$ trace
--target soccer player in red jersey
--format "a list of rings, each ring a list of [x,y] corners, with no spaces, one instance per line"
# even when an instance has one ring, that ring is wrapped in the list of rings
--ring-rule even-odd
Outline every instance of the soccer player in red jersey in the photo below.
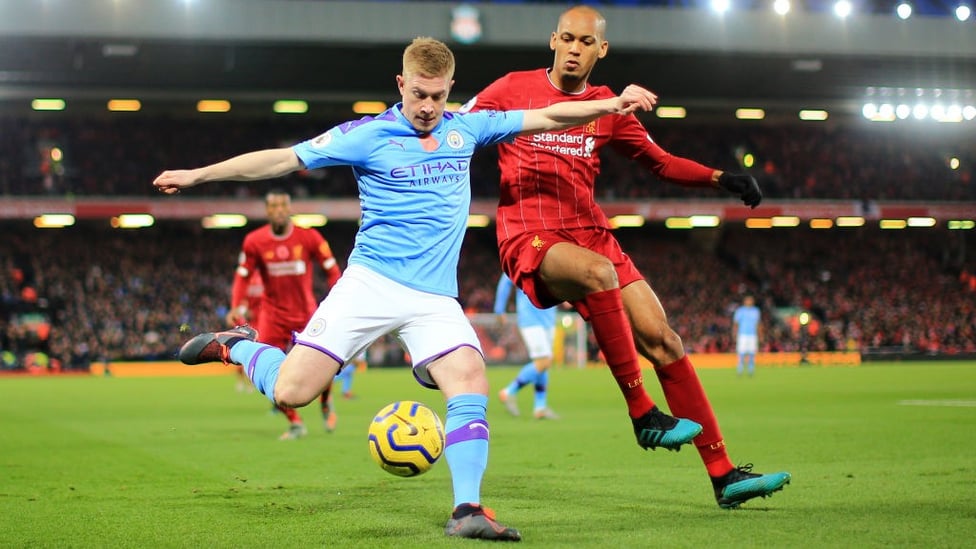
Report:
[[[612,235],[608,219],[594,199],[594,183],[600,167],[599,150],[607,144],[668,181],[684,186],[721,188],[738,195],[747,206],[756,207],[763,197],[754,177],[728,173],[670,154],[656,144],[634,114],[605,116],[581,127],[520,137],[513,142],[499,144],[500,200],[497,212],[497,234],[503,270],[541,308],[569,300],[589,323],[625,398],[639,444],[645,448],[676,420],[660,411],[644,388],[638,352],[652,362],[672,414],[698,422],[704,429],[694,440],[708,473],[719,505],[730,509],[753,497],[766,497],[790,481],[790,473],[752,474],[750,465],[736,468],[730,459],[712,407],[677,334],[671,328],[659,299]],[[575,6],[563,12],[549,41],[555,57],[552,68],[508,73],[488,86],[462,108],[462,112],[481,109],[506,110],[543,107],[558,102],[596,99],[614,96],[608,87],[589,84],[588,79],[596,62],[607,55],[606,21],[598,11],[588,6]]]
[[[287,352],[291,345],[293,332],[301,331],[318,306],[320,300],[313,294],[313,276],[316,263],[326,272],[329,289],[340,279],[341,271],[328,243],[317,230],[295,226],[291,219],[291,202],[289,194],[275,190],[266,195],[267,224],[248,233],[244,240],[235,274],[232,293],[232,313],[246,317],[249,305],[246,293],[251,276],[256,273],[263,283],[263,296],[260,315],[251,320],[259,335],[259,341],[275,346]],[[296,409],[276,405],[289,421],[289,430],[281,435],[282,441],[303,437],[308,431]],[[330,432],[335,428],[336,416],[332,408],[331,385],[319,396],[325,429]]]

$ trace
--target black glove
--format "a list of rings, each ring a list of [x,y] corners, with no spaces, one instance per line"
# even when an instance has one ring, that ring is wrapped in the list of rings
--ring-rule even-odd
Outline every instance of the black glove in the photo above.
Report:
[[[755,178],[747,174],[734,174],[727,172],[723,172],[718,181],[719,186],[728,191],[739,196],[744,204],[754,208],[759,205],[762,199],[762,193]]]

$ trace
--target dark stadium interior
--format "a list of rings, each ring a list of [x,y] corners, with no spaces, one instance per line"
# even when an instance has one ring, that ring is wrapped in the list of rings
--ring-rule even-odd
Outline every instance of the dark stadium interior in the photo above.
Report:
[[[281,146],[314,136],[337,122],[351,118],[350,101],[363,98],[393,101],[402,44],[140,38],[126,41],[137,49],[130,57],[104,54],[119,39],[81,36],[0,36],[0,199],[8,214],[0,223],[0,350],[22,355],[39,344],[68,367],[85,368],[93,359],[170,359],[183,338],[179,325],[219,326],[229,297],[233,263],[246,228],[207,232],[194,222],[159,219],[153,228],[124,232],[110,229],[105,219],[82,219],[68,229],[40,231],[15,206],[33,199],[75,200],[154,196],[149,182],[164,168],[197,166],[257,148]],[[655,90],[664,99],[692,107],[688,119],[676,121],[641,115],[651,134],[667,151],[725,169],[748,169],[761,183],[768,203],[789,201],[799,211],[826,201],[906,201],[911,204],[959,204],[976,214],[976,121],[953,124],[898,122],[884,126],[860,117],[860,98],[871,85],[976,90],[976,55],[785,54],[617,48],[597,66],[595,79],[617,88],[635,80]],[[619,229],[619,237],[663,299],[671,321],[694,353],[731,350],[730,309],[744,291],[757,293],[762,307],[798,307],[814,312],[821,328],[814,337],[804,338],[767,315],[765,350],[842,349],[950,356],[976,353],[976,240],[972,230],[922,229],[883,232],[874,225],[853,229],[752,231],[736,221],[713,229],[675,232],[654,221],[643,228]],[[545,67],[551,59],[543,41],[537,47],[453,45],[459,62],[452,99],[462,101],[507,70]],[[607,204],[732,199],[724,195],[662,183],[632,162],[607,154],[596,193]],[[285,187],[299,200],[355,197],[355,186],[348,170],[324,170],[248,186],[217,184],[196,195],[256,202],[269,187]],[[460,266],[461,301],[470,312],[490,311],[498,257],[492,227],[469,231]],[[471,175],[474,198],[491,201],[497,194],[494,153],[489,149],[476,156]],[[343,266],[357,226],[353,221],[335,221],[323,228]],[[306,97],[311,107],[308,117],[290,117],[268,113],[268,99]],[[192,111],[201,94],[231,98],[235,108],[228,115],[201,115]],[[105,113],[105,98],[121,95],[144,97],[145,109],[138,113]],[[65,112],[31,112],[28,97],[67,96],[70,106]],[[50,331],[41,343],[19,321],[40,309],[51,318]],[[767,120],[744,122],[733,119],[730,109],[752,103],[767,106]],[[812,125],[795,120],[799,107],[830,108],[830,120]],[[64,154],[56,163],[48,157],[52,146]],[[755,165],[743,166],[743,153],[754,154]],[[682,7],[687,2],[647,2]]]
[[[806,341],[769,315],[764,320],[768,336],[762,349],[773,351],[820,350],[852,350],[950,356],[976,353],[976,240],[957,230],[887,231],[872,228],[820,231],[755,232],[738,225],[718,229],[678,233],[658,227],[619,230],[618,237],[662,297],[671,321],[691,352],[727,352],[732,348],[731,311],[744,291],[758,294],[762,308],[801,307],[814,313],[819,330]],[[150,229],[123,233],[89,221],[61,231],[38,231],[24,223],[5,222],[2,226],[0,294],[5,309],[16,314],[40,308],[51,315],[52,324],[46,349],[68,367],[85,368],[96,359],[169,359],[183,341],[180,325],[219,326],[227,307],[233,266],[244,230],[206,231],[188,223],[164,222]],[[461,302],[469,312],[491,312],[497,273],[485,267],[498,262],[493,228],[469,230],[460,266]],[[23,353],[38,342],[15,321],[3,317],[0,349]],[[329,224],[323,231],[339,258],[349,254],[356,223]]]
[[[137,40],[138,54],[131,58],[107,57],[101,52],[108,41],[96,39],[0,38],[0,83],[40,89],[66,87],[83,98],[86,92],[109,90],[132,95],[181,97],[202,90],[234,97],[306,97],[313,101],[354,100],[365,96],[394,100],[396,93],[392,75],[397,74],[402,45],[375,45],[267,43],[221,43]],[[761,54],[710,52],[639,51],[615,50],[597,66],[594,76],[615,89],[635,81],[655,91],[664,100],[704,106],[739,105],[761,100],[768,104],[791,106],[848,106],[870,86],[885,85],[909,88],[976,88],[976,59],[911,56],[817,56],[819,69],[813,72],[797,69],[797,56],[772,52]],[[545,36],[537,48],[454,46],[458,64],[453,95],[456,100],[468,97],[508,70],[534,69],[551,63]]]

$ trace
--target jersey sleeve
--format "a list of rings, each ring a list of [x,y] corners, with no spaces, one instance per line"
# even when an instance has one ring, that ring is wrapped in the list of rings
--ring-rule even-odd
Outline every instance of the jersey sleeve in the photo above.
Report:
[[[346,127],[344,132],[343,127],[337,126],[316,137],[294,145],[292,149],[307,169],[313,169],[331,166],[357,166],[363,161],[363,151],[368,150],[367,143],[370,131],[355,131],[356,127]]]
[[[250,278],[257,271],[258,253],[252,243],[251,238],[246,236],[238,257],[238,264],[236,268],[232,285],[231,300],[231,308],[234,309],[239,307],[246,299],[248,282]]]
[[[312,246],[310,247],[314,260],[326,271],[328,288],[331,289],[336,283],[341,275],[341,270],[328,242],[318,231],[311,230],[312,240]]]
[[[519,110],[509,111],[502,111],[486,110],[475,113],[470,113],[464,116],[464,120],[468,123],[475,135],[480,146],[486,146],[514,140],[522,130],[524,123],[524,111]]]
[[[611,146],[625,157],[635,160],[661,178],[672,183],[690,187],[713,187],[712,175],[715,170],[692,160],[671,154],[655,143],[644,127],[634,115],[617,116]]]

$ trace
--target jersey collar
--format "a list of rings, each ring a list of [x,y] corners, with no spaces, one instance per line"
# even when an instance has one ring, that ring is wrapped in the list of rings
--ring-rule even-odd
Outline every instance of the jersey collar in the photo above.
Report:
[[[545,71],[545,75],[547,83],[556,91],[563,94],[570,95],[580,95],[584,94],[587,90],[588,86],[588,82],[584,83],[583,89],[577,92],[567,92],[563,90],[554,84],[551,79],[550,76],[552,68],[547,68]]]

